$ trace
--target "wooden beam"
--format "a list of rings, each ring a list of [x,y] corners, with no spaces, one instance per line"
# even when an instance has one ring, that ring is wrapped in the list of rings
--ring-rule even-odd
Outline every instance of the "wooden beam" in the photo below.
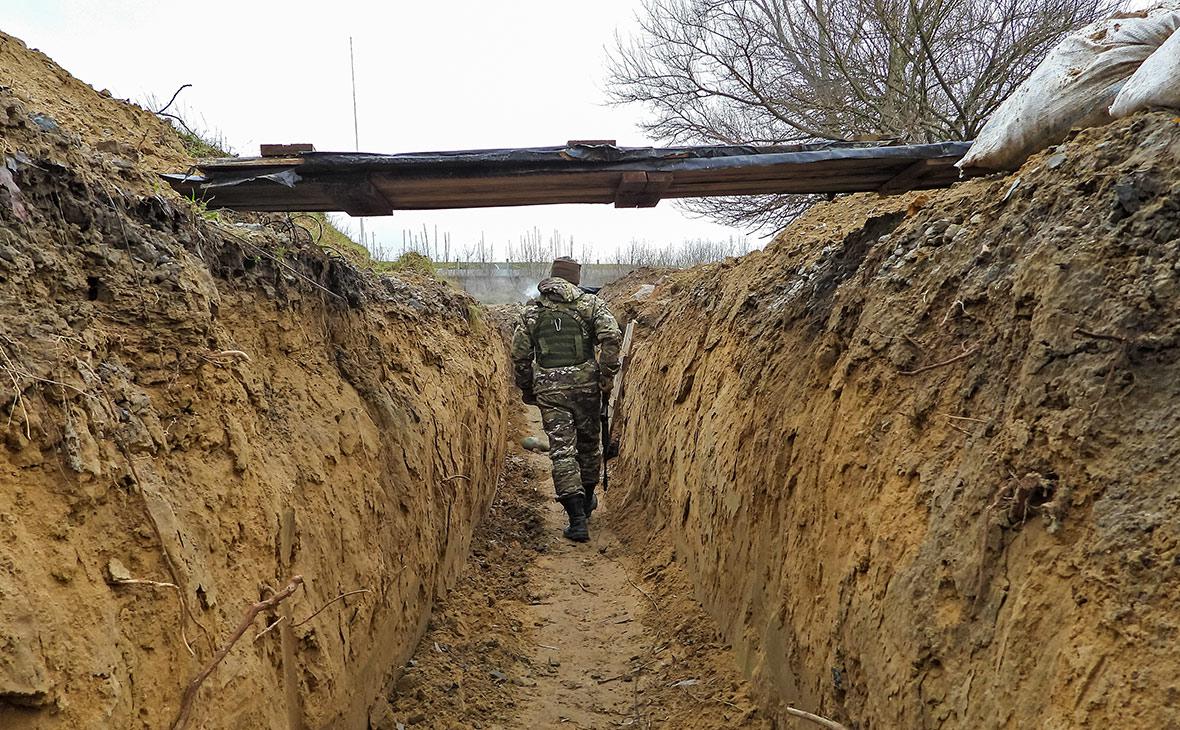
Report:
[[[615,208],[633,208],[638,206],[639,198],[648,184],[648,174],[644,172],[624,172],[616,189],[614,202]]]
[[[913,189],[916,184],[934,168],[947,166],[947,160],[931,159],[923,159],[915,162],[904,169],[879,188],[879,192],[883,194],[894,194],[903,192]]]
[[[336,183],[328,183],[323,186],[324,190],[344,204],[344,211],[353,216],[383,216],[392,214],[394,207],[386,196],[372,184],[370,179],[343,181]]]
[[[556,148],[514,156],[482,151],[412,155],[401,157],[322,153],[305,156],[311,145],[267,145],[265,153],[280,155],[246,159],[219,159],[201,164],[202,178],[169,177],[169,182],[181,193],[212,197],[212,205],[239,210],[278,211],[346,211],[356,215],[386,215],[395,210],[444,209],[565,203],[612,204],[620,208],[652,207],[664,198],[803,193],[892,192],[947,186],[961,178],[953,164],[965,145],[924,146],[907,153],[903,147],[849,154],[823,150],[769,159],[754,153],[695,157],[686,150],[655,151],[645,158],[643,151],[629,150],[622,161],[568,159]],[[247,178],[283,171],[294,186],[277,185],[274,181]],[[571,140],[570,144],[605,144],[611,140]],[[218,187],[202,187],[206,180]]]
[[[655,207],[671,187],[674,179],[672,173],[651,172],[647,174],[647,184],[638,198],[636,207],[643,208]]]

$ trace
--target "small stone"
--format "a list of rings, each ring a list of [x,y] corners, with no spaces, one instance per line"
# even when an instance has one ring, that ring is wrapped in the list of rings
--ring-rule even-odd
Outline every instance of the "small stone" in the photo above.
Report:
[[[59,126],[55,120],[47,115],[43,114],[34,114],[31,119],[36,126],[45,132],[55,132],[59,131]]]
[[[982,214],[975,214],[970,218],[969,223],[970,225],[975,226],[983,224],[986,220]]]
[[[1057,153],[1048,158],[1046,165],[1049,169],[1056,169],[1066,162],[1068,158],[1064,153]]]
[[[1022,180],[1021,178],[1017,177],[1012,183],[1003,197],[1002,202],[1007,202],[1015,193],[1021,184]]]
[[[399,695],[408,695],[418,688],[420,681],[419,677],[415,673],[404,672],[398,679],[393,690]]]
[[[132,580],[132,576],[129,570],[116,558],[112,558],[108,561],[107,570],[108,583],[119,583]]]
[[[393,709],[386,698],[382,696],[378,696],[376,700],[370,708],[369,715],[369,727],[373,730],[392,730],[399,725],[394,715]]]
[[[947,220],[939,220],[934,222],[926,229],[925,234],[928,238],[940,235],[946,231],[951,224],[951,222]]]
[[[123,159],[123,163],[130,166],[129,160],[133,161],[139,159],[139,153],[136,148],[124,142],[112,139],[108,139],[99,142],[95,147],[100,151]]]
[[[522,440],[521,444],[524,449],[537,453],[544,453],[549,451],[549,444],[537,437],[533,436],[529,436]]]

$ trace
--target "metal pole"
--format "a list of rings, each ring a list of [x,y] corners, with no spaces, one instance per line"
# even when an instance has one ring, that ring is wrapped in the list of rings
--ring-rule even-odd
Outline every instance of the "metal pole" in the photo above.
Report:
[[[359,132],[357,108],[356,79],[355,81],[355,62],[353,48],[353,38],[349,36],[350,64],[354,121],[354,150],[359,152]],[[362,245],[366,245],[365,227],[364,218],[359,216],[360,237]]]

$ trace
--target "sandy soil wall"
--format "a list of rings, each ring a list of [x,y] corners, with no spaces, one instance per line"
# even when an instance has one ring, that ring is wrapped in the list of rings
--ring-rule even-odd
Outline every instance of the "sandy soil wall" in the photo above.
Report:
[[[471,298],[431,279],[369,276],[270,218],[220,218],[163,191],[154,171],[186,166],[182,147],[152,115],[97,93],[7,36],[0,36],[0,53],[14,81],[0,90],[0,507],[0,728],[167,728],[174,722],[185,686],[227,640],[251,604],[276,594],[298,573],[305,583],[278,611],[263,612],[205,683],[194,705],[192,728],[366,728],[370,703],[423,632],[433,599],[453,581],[466,556],[472,529],[491,498],[502,466],[506,357],[500,337]],[[178,584],[178,590],[128,580]]]
[[[621,420],[622,452],[615,480],[631,541],[671,541],[694,579],[695,590],[769,698],[833,717],[854,728],[1180,727],[1180,481],[1180,125],[1166,115],[1148,115],[1087,133],[1034,159],[1017,175],[973,181],[942,192],[891,199],[859,196],[814,208],[765,251],[671,277],[640,307],[641,337],[627,377]]]

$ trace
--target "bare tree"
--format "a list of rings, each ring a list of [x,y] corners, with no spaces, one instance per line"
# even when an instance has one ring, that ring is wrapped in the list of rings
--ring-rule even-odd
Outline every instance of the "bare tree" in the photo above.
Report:
[[[995,109],[1065,35],[1120,5],[1114,0],[645,0],[637,36],[618,40],[610,61],[608,92],[613,102],[643,104],[653,115],[643,126],[652,137],[671,143],[739,143],[772,144],[825,141],[896,141],[908,143],[972,139]],[[812,201],[798,196],[762,196],[754,198],[690,202],[689,208],[731,224],[779,227]]]

